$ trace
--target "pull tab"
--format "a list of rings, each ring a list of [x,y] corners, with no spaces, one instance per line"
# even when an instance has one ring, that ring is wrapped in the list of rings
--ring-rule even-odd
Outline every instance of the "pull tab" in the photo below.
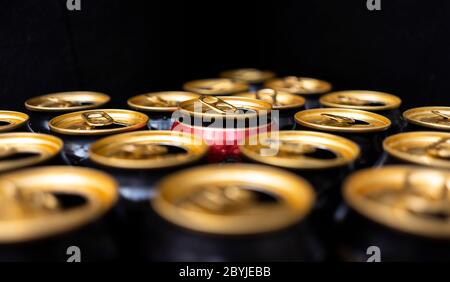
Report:
[[[4,146],[0,147],[0,159],[9,157],[14,155],[18,153],[17,148],[9,146]]]
[[[244,69],[236,71],[236,77],[246,80],[256,80],[260,78],[261,74],[261,73],[259,70],[255,69]]]
[[[89,112],[85,112],[81,115],[83,119],[89,126],[94,127],[99,127],[108,126],[114,124],[115,124],[115,122],[113,118],[105,112],[103,111],[91,111]]]
[[[30,189],[23,189],[19,187],[12,181],[6,181],[1,184],[0,195],[0,218],[7,219],[30,218],[44,215],[49,213],[56,212],[60,209],[60,204],[58,199],[50,193],[42,191],[38,191]]]
[[[203,89],[213,91],[222,91],[230,89],[233,87],[233,83],[231,80],[227,79],[219,79],[221,80],[211,81],[210,81],[199,87],[201,89]]]
[[[168,150],[167,147],[155,144],[128,144],[123,146],[117,151],[112,154],[116,157],[130,159],[147,159],[158,156],[162,156],[168,154]]]
[[[210,185],[201,189],[197,192],[184,199],[181,204],[187,207],[204,210],[217,213],[228,213],[237,212],[255,204],[256,200],[256,197],[253,192],[243,189],[237,185],[222,185]]]
[[[450,115],[446,114],[436,110],[432,110],[434,111],[430,111],[434,114],[442,118],[444,122],[445,120],[447,123],[450,122]]]
[[[443,138],[438,141],[434,143],[427,147],[426,152],[430,155],[437,158],[448,159],[450,159],[450,145],[445,146],[450,139],[450,138]]]
[[[351,105],[362,106],[367,105],[371,103],[370,101],[363,100],[358,98],[341,95],[340,94],[337,98],[341,104]]]
[[[264,100],[263,96],[268,96],[270,97],[272,102],[270,103],[273,105],[277,105],[277,97],[278,93],[276,90],[269,88],[265,89],[262,89],[256,92],[256,98],[260,100]]]
[[[345,125],[352,125],[356,123],[356,120],[352,118],[342,116],[338,115],[322,113],[321,116],[323,116],[340,124]]]
[[[290,154],[296,154],[300,155],[311,154],[315,153],[318,149],[314,146],[309,144],[300,143],[296,142],[283,141],[275,140],[271,139],[266,141],[270,144],[278,145],[279,147],[279,152]]]
[[[39,104],[39,106],[45,107],[49,107],[54,106],[66,108],[76,106],[79,104],[71,101],[68,101],[58,97],[52,96],[49,97],[46,97],[46,100]]]
[[[159,96],[151,95],[146,95],[146,97],[153,105],[158,106],[168,107],[171,106],[177,106],[177,103],[175,102],[168,101]]]
[[[199,99],[201,103],[202,103],[206,106],[215,111],[222,114],[226,114],[228,112],[237,112],[238,110],[236,107],[217,97],[211,96],[201,96]]]

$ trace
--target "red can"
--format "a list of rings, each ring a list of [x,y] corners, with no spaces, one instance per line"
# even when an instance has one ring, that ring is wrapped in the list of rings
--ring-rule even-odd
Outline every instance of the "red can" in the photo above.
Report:
[[[231,162],[240,161],[239,145],[243,145],[249,137],[271,131],[272,130],[277,130],[276,124],[272,119],[271,104],[260,100],[242,97],[232,96],[201,96],[200,98],[187,101],[180,103],[179,108],[174,117],[175,121],[172,126],[172,130],[192,134],[200,137],[209,147],[209,162]]]

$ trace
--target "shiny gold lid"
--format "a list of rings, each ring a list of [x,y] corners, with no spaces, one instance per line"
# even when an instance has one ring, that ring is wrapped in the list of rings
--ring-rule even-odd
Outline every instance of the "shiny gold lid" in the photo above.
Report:
[[[262,134],[253,137],[247,140],[246,144],[240,146],[241,153],[246,157],[254,161],[270,165],[293,169],[325,169],[348,165],[355,161],[360,153],[359,146],[353,142],[345,138],[330,134],[310,131],[281,131]]]
[[[374,221],[400,231],[417,235],[434,238],[450,239],[450,172],[442,170],[429,169],[411,166],[388,166],[377,169],[370,169],[359,171],[350,176],[344,184],[343,194],[347,203],[358,212]]]
[[[62,134],[69,135],[107,135],[136,130],[145,127],[149,119],[147,115],[135,111],[116,109],[100,109],[96,110],[92,110],[69,113],[54,118],[49,122],[49,126],[52,131]]]
[[[236,93],[241,92],[247,91],[249,87],[245,82],[234,81],[230,79],[224,78],[219,78],[217,79],[208,79],[196,80],[185,83],[183,87],[184,90],[204,95],[228,95]]]
[[[180,112],[187,112],[189,115],[197,117],[207,117],[212,118],[223,117],[229,119],[237,119],[254,118],[261,114],[269,115],[272,108],[272,104],[261,100],[235,96],[202,96],[198,99],[194,99],[179,103]]]
[[[384,140],[383,144],[384,150],[393,156],[404,161],[427,166],[446,168],[450,169],[450,133],[440,132],[410,132],[408,133],[402,133],[390,136]]]
[[[144,94],[133,97],[128,100],[128,105],[135,110],[139,110],[155,112],[172,112],[177,110],[179,103],[189,100],[198,98],[199,94],[191,93],[193,92],[173,91],[166,91],[162,92],[157,92]]]
[[[0,176],[0,243],[14,243],[33,240],[56,235],[73,230],[98,218],[115,204],[117,197],[117,185],[113,178],[101,172],[95,170],[77,167],[41,167],[4,174]]]
[[[22,126],[28,121],[29,117],[28,115],[20,112],[8,111],[4,111],[0,110],[0,133],[14,130]]]
[[[119,134],[104,138],[91,145],[89,153],[90,159],[99,164],[112,167],[130,169],[148,169],[165,168],[189,164],[199,160],[207,154],[208,146],[199,139],[190,134],[182,133],[174,131],[139,131],[137,132]]]
[[[305,105],[305,99],[301,96],[289,93],[290,92],[277,91],[273,89],[262,89],[254,93],[252,92],[246,92],[234,94],[234,96],[244,97],[261,100],[266,102],[271,103],[274,110],[287,110],[291,109],[300,108]]]
[[[330,108],[323,108],[319,109],[313,109],[301,111],[295,114],[295,118],[296,122],[303,126],[314,129],[333,132],[345,132],[362,133],[384,131],[390,127],[391,121],[385,117],[371,112],[350,109]]]
[[[62,140],[56,137],[50,135],[33,133],[4,133],[0,135],[0,173],[9,170],[23,168],[27,166],[35,165],[46,161],[56,156],[62,150],[63,144]]]
[[[202,232],[226,235],[239,235],[275,231],[295,224],[307,215],[314,205],[315,195],[311,186],[303,179],[295,175],[282,170],[264,166],[237,164],[230,164],[226,165],[211,165],[193,168],[174,174],[163,179],[158,185],[159,193],[152,201],[152,205],[158,214],[170,222],[186,228]]]
[[[31,111],[58,112],[78,111],[96,108],[101,106],[105,104],[110,101],[110,97],[104,93],[85,91],[75,91],[71,92],[63,92],[48,94],[41,96],[35,97],[28,100],[25,103],[26,108]]]
[[[450,131],[450,107],[421,107],[419,108],[415,108],[408,110],[403,113],[403,117],[409,122],[421,126],[446,131]]]
[[[320,103],[325,106],[330,107],[343,108],[364,110],[371,111],[379,111],[397,109],[401,106],[401,99],[394,95],[387,93],[374,91],[358,90],[351,90],[349,91],[344,91],[334,92],[323,95],[320,99]]]
[[[265,87],[274,89],[279,91],[283,91],[295,94],[308,95],[322,94],[331,91],[332,85],[328,82],[314,78],[302,77],[289,76],[284,78],[277,78],[269,80],[265,83]]]
[[[245,68],[241,69],[238,69],[225,71],[220,74],[221,77],[236,80],[242,81],[248,83],[260,83],[272,78],[275,77],[275,73],[274,73],[270,71],[265,71],[253,68]]]

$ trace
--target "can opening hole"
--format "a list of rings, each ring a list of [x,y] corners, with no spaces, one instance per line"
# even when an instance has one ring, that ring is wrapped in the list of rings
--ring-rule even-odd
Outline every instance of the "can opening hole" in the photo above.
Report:
[[[29,158],[35,157],[39,157],[41,155],[40,153],[32,152],[15,152],[15,153],[2,156],[0,154],[0,161],[14,161]]]
[[[326,160],[336,159],[337,158],[337,154],[334,152],[330,150],[321,148],[315,148],[314,152],[307,152],[302,155],[310,158]]]
[[[85,205],[87,202],[86,198],[82,196],[73,194],[59,193],[52,193],[58,200],[59,204],[62,209],[67,209],[76,208]]]
[[[1,121],[0,119],[0,128],[2,126],[6,126],[11,125],[11,123],[7,121]]]

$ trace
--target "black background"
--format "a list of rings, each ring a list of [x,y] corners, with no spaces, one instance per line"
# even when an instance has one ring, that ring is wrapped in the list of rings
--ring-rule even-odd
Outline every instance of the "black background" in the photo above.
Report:
[[[92,90],[105,92],[113,96],[114,106],[121,106],[129,96],[150,91],[180,89],[183,82],[198,78],[215,77],[220,70],[239,67],[255,67],[274,70],[281,75],[301,75],[321,78],[331,81],[337,89],[365,89],[386,91],[402,96],[405,108],[422,105],[449,105],[450,81],[449,69],[450,0],[382,0],[382,11],[367,11],[366,0],[325,1],[321,0],[260,1],[248,0],[181,1],[161,0],[134,1],[128,0],[81,0],[82,11],[67,11],[66,0],[0,0],[0,96],[2,109],[20,109],[26,98],[52,92],[74,90]]]

